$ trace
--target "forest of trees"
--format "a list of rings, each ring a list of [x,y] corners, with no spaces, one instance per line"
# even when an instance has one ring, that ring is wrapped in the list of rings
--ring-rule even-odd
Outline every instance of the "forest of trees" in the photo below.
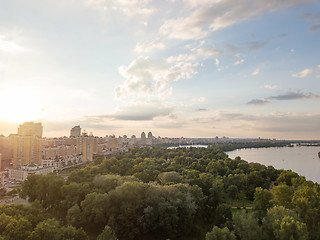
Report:
[[[67,179],[57,175],[32,175],[23,183],[20,195],[32,203],[30,207],[19,205],[0,205],[0,239],[49,239],[60,240],[64,239],[75,240],[89,239],[106,240],[110,239],[129,240],[165,239],[246,240],[273,240],[315,240],[320,239],[320,186],[289,170],[278,170],[270,166],[266,166],[256,163],[248,163],[240,158],[230,159],[223,148],[218,146],[212,146],[207,148],[179,148],[175,149],[155,148],[147,148],[133,149],[128,152],[106,159],[97,156],[94,161],[83,168],[70,172]]]

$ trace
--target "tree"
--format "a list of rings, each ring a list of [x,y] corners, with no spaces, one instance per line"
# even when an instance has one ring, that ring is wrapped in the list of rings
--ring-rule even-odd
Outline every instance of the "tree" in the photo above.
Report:
[[[28,240],[40,240],[44,239],[49,240],[59,240],[59,231],[60,226],[58,221],[54,219],[48,219],[44,221],[39,223],[29,237]]]
[[[12,218],[8,225],[6,227],[4,233],[5,236],[9,239],[21,240],[25,240],[29,235],[31,233],[32,227],[31,223],[27,220],[24,218],[20,217],[17,219]]]
[[[231,185],[227,188],[226,192],[228,193],[229,198],[234,199],[236,199],[237,195],[239,191],[237,186],[235,185]]]
[[[108,226],[106,225],[104,229],[99,236],[98,236],[96,240],[117,240],[117,239],[113,233],[112,229]]]
[[[293,217],[291,217],[287,216],[280,220],[275,220],[274,225],[273,223],[275,239],[280,240],[289,240],[287,239],[294,240],[307,240],[308,238],[308,233],[307,229],[306,224],[295,220]]]
[[[302,221],[306,223],[309,233],[310,239],[316,239],[314,240],[320,239],[320,192],[318,186],[312,186],[304,185],[294,192],[294,195],[292,201],[295,206],[296,211],[298,212],[301,217]]]
[[[53,219],[48,219],[44,221],[39,223],[34,230],[30,235],[27,240],[44,240],[42,239],[51,240],[88,240],[88,237],[85,232],[81,229],[77,229],[71,226],[62,226],[62,228],[60,224],[57,220]]]
[[[254,208],[256,211],[256,215],[260,221],[261,221],[264,216],[266,215],[268,207],[269,208],[273,206],[272,201],[271,201],[273,197],[272,193],[269,190],[263,189],[261,187],[257,187],[254,196]]]
[[[232,219],[232,215],[231,208],[229,205],[223,203],[217,206],[215,213],[215,223],[219,226],[223,225],[229,221],[233,220]]]
[[[294,210],[285,208],[286,207],[280,206],[276,206],[267,210],[267,214],[265,218],[263,218],[262,222],[262,226],[264,234],[264,238],[267,239],[276,239],[275,235],[274,234],[274,229],[275,225],[274,225],[277,220],[281,222],[284,217],[291,217],[295,220],[297,221],[301,221],[298,215]]]
[[[97,175],[96,177],[95,175],[93,182],[94,186],[98,188],[102,193],[106,193],[113,189],[114,189],[117,187],[120,176],[118,175]]]
[[[236,240],[236,237],[232,231],[231,233],[227,227],[221,229],[216,226],[211,231],[206,234],[206,240]]]
[[[76,227],[80,227],[85,225],[86,221],[86,219],[84,219],[83,215],[79,206],[79,205],[76,204],[68,210],[66,218],[68,223],[71,224]]]
[[[158,175],[158,178],[161,184],[165,185],[166,184],[174,184],[179,183],[181,182],[181,178],[179,174],[177,172],[171,171],[173,172],[164,172]]]
[[[233,221],[234,219],[234,226],[236,234],[243,240],[254,240],[261,239],[262,234],[262,230],[260,226],[258,225],[258,221],[254,216],[252,213],[242,213],[244,212],[240,213],[234,214]]]
[[[20,196],[24,198],[28,197],[30,202],[34,201],[34,200],[38,199],[41,204],[44,208],[51,208],[57,206],[61,202],[63,198],[62,191],[62,186],[64,185],[64,181],[62,177],[49,174],[47,175],[32,175],[27,178],[22,185],[22,190]]]
[[[287,208],[293,208],[292,199],[294,192],[294,188],[285,184],[281,184],[277,186],[273,186],[272,193],[274,197],[274,202],[278,205],[283,206]]]
[[[64,240],[89,240],[88,236],[86,234],[82,228],[78,229],[75,228],[75,227],[68,225],[70,226],[65,226],[60,228],[59,235],[59,239]]]
[[[110,208],[110,204],[109,195],[106,193],[102,194],[100,193],[94,192],[89,194],[88,194],[85,199],[81,202],[82,216],[85,220],[87,224],[95,224],[98,228],[102,228],[103,227],[107,224],[109,215],[108,214],[108,209]],[[80,216],[76,208],[78,207],[73,207],[72,211],[72,213],[70,209],[70,218],[68,219],[76,219]]]
[[[293,185],[292,180],[294,178],[296,178],[300,176],[296,173],[290,170],[286,170],[282,172],[281,172],[277,180],[280,183],[285,183],[286,185],[291,186]]]

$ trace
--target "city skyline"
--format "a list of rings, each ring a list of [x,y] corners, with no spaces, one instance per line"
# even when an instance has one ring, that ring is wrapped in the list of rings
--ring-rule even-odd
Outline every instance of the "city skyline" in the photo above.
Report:
[[[69,136],[70,127],[79,125],[86,130],[100,136],[133,134],[137,136],[143,131],[166,137],[205,137],[226,136],[234,138],[256,137],[284,139],[320,139],[320,61],[316,53],[320,52],[320,2],[311,0],[257,1],[241,0],[236,6],[232,0],[170,0],[164,1],[140,0],[126,1],[89,0],[43,1],[37,0],[15,1],[3,0],[0,13],[0,99],[2,108],[0,118],[0,134],[6,135],[16,132],[17,125],[30,121],[43,123],[44,137]]]

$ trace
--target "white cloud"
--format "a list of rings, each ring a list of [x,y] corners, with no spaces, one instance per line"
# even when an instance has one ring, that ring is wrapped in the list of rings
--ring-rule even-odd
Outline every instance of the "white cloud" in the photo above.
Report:
[[[6,52],[8,53],[12,53],[24,51],[25,49],[19,45],[11,41],[7,40],[5,36],[1,36],[0,34],[0,51]]]
[[[203,40],[201,41],[200,42],[199,46],[201,47],[202,46],[207,42]]]
[[[320,69],[320,63],[317,67]]]
[[[220,62],[218,58],[215,59],[215,63],[218,67],[220,64]]]
[[[222,51],[212,48],[195,48],[191,49],[191,54],[180,54],[176,56],[171,56],[167,59],[170,63],[174,62],[178,62],[182,61],[186,62],[192,62],[196,61],[198,57],[206,57],[204,58],[215,56],[222,53]]]
[[[242,59],[233,63],[235,64],[233,65],[238,65],[244,63],[244,59]]]
[[[204,97],[198,97],[200,98],[196,98],[192,99],[193,102],[197,102],[202,103],[207,101],[208,100]]]
[[[129,64],[129,66],[121,66],[119,69],[119,73],[126,79],[124,83],[115,89],[116,95],[119,98],[128,96],[133,94],[136,95],[143,95],[162,94],[171,83],[172,82],[177,80],[190,78],[194,75],[197,74],[196,70],[197,64],[192,63],[188,62],[179,62],[172,64],[168,60],[164,59],[152,59],[148,57],[139,57]]]
[[[190,61],[192,62],[196,60],[197,58],[196,54],[180,54],[176,56],[171,56],[167,58],[167,61],[170,63],[185,61],[190,62]]]
[[[218,55],[222,53],[223,52],[219,50],[214,48],[199,48],[197,49],[195,48],[190,51],[197,53],[199,55],[208,57]]]
[[[138,44],[136,46],[135,51],[140,52],[146,52],[150,51],[154,49],[162,49],[166,46],[165,45],[162,41],[158,40],[155,40],[148,43],[140,44]]]
[[[300,78],[304,78],[311,74],[313,70],[311,69],[305,69],[303,70],[298,73],[292,74],[292,77]]]
[[[263,88],[270,89],[275,89],[278,87],[275,85],[264,85]]]
[[[263,105],[270,102],[270,100],[268,99],[262,98],[260,99],[254,99],[248,102],[247,104],[252,105]]]
[[[291,53],[295,53],[293,52],[296,50],[292,49],[290,51]]]
[[[145,102],[134,102],[128,105],[119,107],[113,114],[104,115],[96,116],[94,117],[102,119],[109,118],[117,120],[128,120],[133,121],[152,120],[156,117],[161,116],[167,116],[171,114],[173,110],[173,108],[172,107],[164,106],[161,102],[157,101],[149,101]]]
[[[195,39],[200,39],[204,38],[208,36],[208,32],[202,30],[202,29],[201,25],[193,23],[192,15],[191,17],[166,20],[162,26],[160,28],[160,33],[167,36],[172,39],[180,39],[184,40]]]
[[[312,2],[315,0],[284,0],[280,1],[276,0],[262,0],[258,1],[246,0],[238,0],[236,4],[233,0],[204,0],[200,1],[196,0],[186,0],[189,4],[190,7],[195,8],[193,12],[189,16],[166,20],[160,29],[160,33],[166,35],[170,38],[187,40],[188,39],[200,39],[204,38],[214,31],[231,26],[232,25],[268,12],[271,12],[283,8],[291,7],[303,3]]]
[[[149,6],[150,0],[84,0],[85,4],[91,7],[104,11],[110,10],[117,11],[124,13],[124,14],[129,16],[138,15],[149,15],[155,12],[155,9]]]
[[[258,75],[260,73],[260,69],[258,67],[253,73],[252,71],[252,75]]]

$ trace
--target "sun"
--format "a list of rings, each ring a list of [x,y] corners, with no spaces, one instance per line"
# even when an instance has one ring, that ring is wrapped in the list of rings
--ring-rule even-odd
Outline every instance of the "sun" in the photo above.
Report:
[[[44,113],[42,103],[41,105],[41,100],[35,91],[29,88],[21,88],[23,87],[18,88],[4,89],[0,90],[0,97],[1,113],[0,118],[3,120],[14,123],[20,123],[28,121],[36,121],[36,120],[44,117]]]

